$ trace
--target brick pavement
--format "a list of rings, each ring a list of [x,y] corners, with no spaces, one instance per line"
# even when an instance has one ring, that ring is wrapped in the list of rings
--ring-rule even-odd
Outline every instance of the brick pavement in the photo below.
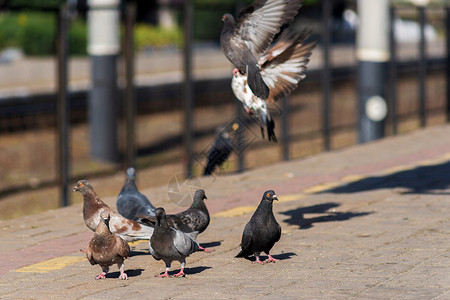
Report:
[[[208,196],[207,204],[214,216],[210,226],[199,238],[200,242],[216,251],[212,253],[197,252],[187,259],[186,278],[161,279],[153,277],[164,269],[164,264],[153,259],[147,252],[147,242],[133,244],[134,254],[126,263],[126,270],[130,278],[127,282],[117,279],[120,272],[113,266],[107,279],[99,281],[93,279],[100,271],[100,266],[91,266],[78,249],[86,246],[92,234],[83,223],[80,204],[31,216],[0,222],[0,252],[4,258],[1,272],[0,299],[76,298],[99,299],[113,298],[202,299],[256,298],[277,299],[343,299],[353,298],[450,299],[450,224],[448,196],[450,192],[450,126],[436,126],[384,140],[312,156],[305,159],[271,165],[240,174],[200,179],[200,185],[205,189]],[[264,191],[271,188],[276,191],[280,199],[273,207],[283,231],[282,237],[271,253],[282,260],[276,264],[254,265],[247,260],[234,258],[238,251],[243,228]],[[184,209],[169,200],[166,186],[144,190],[154,204],[164,206],[169,212]],[[114,195],[99,195],[109,204],[114,205]],[[173,270],[177,270],[180,265],[174,261]]]

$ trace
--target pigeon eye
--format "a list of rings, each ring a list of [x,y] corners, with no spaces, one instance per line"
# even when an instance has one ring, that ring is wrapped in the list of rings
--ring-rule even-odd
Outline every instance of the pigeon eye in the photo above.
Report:
[[[266,197],[270,197],[270,194],[268,193],[267,192]]]
[[[84,186],[84,183],[80,183],[80,186]]]

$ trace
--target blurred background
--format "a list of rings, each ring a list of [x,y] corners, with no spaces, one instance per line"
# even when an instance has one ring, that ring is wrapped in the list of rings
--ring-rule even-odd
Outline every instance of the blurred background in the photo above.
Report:
[[[78,179],[90,179],[100,197],[114,196],[119,193],[125,178],[124,171],[129,165],[137,167],[139,189],[170,184],[174,177],[185,178],[201,177],[208,152],[216,138],[216,127],[239,123],[239,137],[246,142],[234,150],[226,163],[212,175],[221,176],[285,160],[297,159],[320,152],[348,147],[355,144],[448,122],[450,114],[449,83],[449,54],[450,1],[387,1],[385,18],[379,20],[378,25],[386,29],[382,40],[387,41],[387,58],[381,61],[382,79],[377,79],[367,72],[365,58],[358,54],[358,30],[362,0],[303,0],[303,6],[291,26],[296,32],[309,27],[318,43],[308,65],[307,76],[290,97],[269,107],[275,119],[278,144],[262,139],[257,121],[246,115],[230,88],[232,67],[221,51],[219,39],[222,28],[221,16],[228,11],[234,14],[253,1],[217,0],[139,0],[133,1],[103,0],[0,0],[0,220],[12,218],[75,203],[82,198],[72,196],[70,190]],[[364,85],[361,78],[378,86],[383,100],[376,108],[379,118],[367,120],[367,112],[360,108],[366,104]],[[372,130],[369,136],[361,135],[369,126]]]

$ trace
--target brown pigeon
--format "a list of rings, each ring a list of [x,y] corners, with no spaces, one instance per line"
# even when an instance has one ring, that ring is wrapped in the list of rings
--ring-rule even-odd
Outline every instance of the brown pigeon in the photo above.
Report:
[[[105,278],[106,273],[109,271],[109,267],[114,264],[117,264],[120,270],[120,274],[119,278],[124,279],[128,279],[127,275],[124,271],[124,261],[130,254],[130,248],[127,242],[120,237],[111,233],[110,228],[109,230],[110,215],[107,211],[103,211],[99,214],[101,220],[96,228],[94,236],[88,246],[86,253],[87,258],[92,265],[99,264],[102,269],[102,273],[97,276],[96,279],[100,279]]]
[[[108,212],[110,216],[109,227],[112,233],[116,234],[123,238],[125,241],[144,240],[149,240],[153,232],[153,228],[152,227],[140,224],[132,220],[127,219],[111,209],[98,197],[93,188],[86,180],[79,180],[73,190],[74,191],[80,191],[83,196],[83,215],[85,223],[90,230],[95,231],[100,221],[100,215],[102,211]]]
[[[302,0],[255,0],[252,4],[243,10],[238,16],[236,20],[231,14],[225,14],[222,18],[224,25],[221,34],[220,41],[222,49],[226,57],[236,68],[233,72],[236,76],[238,72],[247,75],[249,87],[256,96],[264,100],[268,98],[270,90],[260,73],[260,66],[257,58],[261,56],[269,47],[282,26],[291,22],[300,9]]]
[[[248,84],[247,75],[243,75],[238,73],[233,76],[232,83],[232,89],[237,99],[242,102],[244,107],[249,114],[259,118],[262,135],[264,139],[264,125],[267,125],[267,132],[269,141],[277,142],[274,130],[275,124],[268,108],[267,104],[287,97],[298,85],[300,81],[306,77],[305,72],[310,57],[315,46],[315,42],[305,42],[311,35],[310,31],[304,31],[299,34],[295,34],[287,29],[285,29],[267,51],[258,58],[258,62],[261,67],[261,75],[269,87],[270,91],[269,97],[265,100],[258,97],[253,93]]]

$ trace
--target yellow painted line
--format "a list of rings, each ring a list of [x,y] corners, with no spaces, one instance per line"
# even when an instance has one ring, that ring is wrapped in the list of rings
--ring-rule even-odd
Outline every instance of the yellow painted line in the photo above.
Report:
[[[132,247],[130,246],[135,246],[141,243],[146,242],[148,243],[148,240],[135,240],[137,241],[128,242],[129,246]]]
[[[353,182],[365,179],[369,176],[361,175],[347,175],[349,176],[345,176],[341,178],[342,181],[346,183]]]
[[[215,213],[215,217],[233,217],[243,215],[250,212],[254,212],[255,211],[257,207],[255,206],[241,206],[239,207],[238,207],[223,211],[216,214]]]
[[[303,192],[307,194],[311,194],[318,193],[324,191],[340,186],[343,183],[339,181],[338,182],[334,182],[318,184],[305,189]]]
[[[27,272],[42,273],[46,273],[55,270],[61,269],[67,266],[86,260],[86,257],[74,256],[64,256],[48,260],[28,266],[21,268],[16,270],[16,272]]]
[[[305,195],[301,193],[297,194],[291,194],[279,196],[277,196],[279,202],[287,202],[292,201],[299,200],[305,197]]]

